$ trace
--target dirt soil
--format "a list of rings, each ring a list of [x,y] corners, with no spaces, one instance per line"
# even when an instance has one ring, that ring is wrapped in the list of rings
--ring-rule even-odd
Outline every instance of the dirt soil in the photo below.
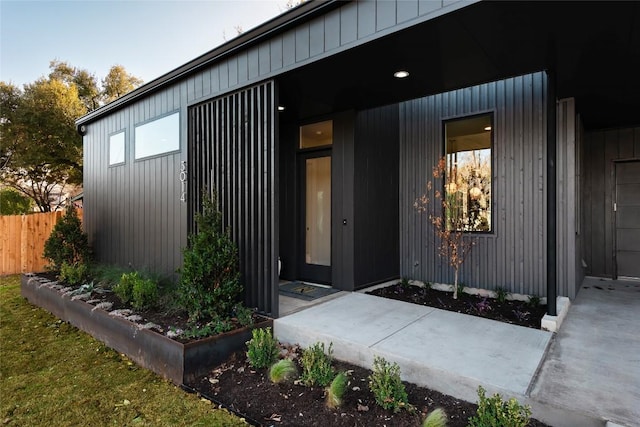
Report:
[[[370,294],[411,303],[429,306],[445,310],[491,319],[503,322],[537,329],[541,329],[541,321],[547,310],[547,305],[533,306],[527,302],[507,299],[501,302],[494,298],[487,298],[460,292],[457,299],[453,299],[453,293],[414,285],[403,285],[398,283],[366,292]]]
[[[334,372],[345,371],[349,373],[349,384],[342,407],[330,410],[325,403],[325,390],[320,387],[308,387],[297,383],[275,384],[270,381],[267,369],[252,369],[244,352],[238,352],[225,363],[188,386],[207,398],[243,416],[253,425],[268,426],[320,426],[419,427],[429,411],[440,407],[446,412],[448,419],[447,427],[464,427],[468,425],[468,420],[476,413],[477,405],[425,388],[404,381],[410,404],[415,407],[415,411],[411,412],[404,410],[396,414],[385,410],[376,404],[373,394],[368,390],[368,378],[372,371],[360,367],[334,360]],[[300,353],[300,348],[285,349],[286,356],[296,358]],[[544,427],[547,425],[533,419],[528,426],[537,427]]]

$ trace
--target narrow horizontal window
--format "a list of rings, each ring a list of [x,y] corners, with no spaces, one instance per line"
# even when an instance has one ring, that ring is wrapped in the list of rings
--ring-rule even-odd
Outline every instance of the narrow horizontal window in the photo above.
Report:
[[[125,132],[123,131],[112,135],[109,138],[109,165],[112,166],[126,163],[125,162]]]
[[[332,145],[333,139],[333,120],[329,120],[306,125],[300,127],[300,142],[299,149],[305,149]]]
[[[470,117],[445,122],[445,138],[446,164],[444,193],[446,197],[445,217],[448,231],[490,232],[492,228],[491,208],[492,192],[492,154],[493,126],[491,113]]]
[[[180,140],[179,113],[177,112],[172,114],[135,127],[135,159],[139,159],[177,151],[180,149]]]

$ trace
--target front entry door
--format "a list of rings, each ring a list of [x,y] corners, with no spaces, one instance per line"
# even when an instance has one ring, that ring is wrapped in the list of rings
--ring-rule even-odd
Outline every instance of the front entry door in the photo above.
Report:
[[[615,212],[617,277],[640,278],[640,161],[616,162],[616,196]]]
[[[331,150],[323,150],[304,154],[300,156],[301,193],[300,197],[301,213],[300,224],[302,225],[300,246],[299,250],[301,262],[300,269],[300,279],[316,283],[331,284],[331,167]]]

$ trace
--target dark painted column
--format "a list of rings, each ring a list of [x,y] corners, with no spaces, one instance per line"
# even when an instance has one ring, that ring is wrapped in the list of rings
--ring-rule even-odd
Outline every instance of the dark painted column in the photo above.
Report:
[[[557,195],[556,168],[557,125],[556,100],[556,79],[555,70],[547,70],[547,172],[547,285],[547,314],[556,316],[557,280],[556,255],[557,243],[557,222],[556,214],[557,204],[556,199]]]

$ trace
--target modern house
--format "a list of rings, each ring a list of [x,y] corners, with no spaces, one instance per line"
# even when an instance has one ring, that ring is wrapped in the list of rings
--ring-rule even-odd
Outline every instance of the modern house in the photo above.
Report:
[[[99,261],[175,275],[204,191],[216,190],[224,220],[239,248],[246,303],[277,318],[279,278],[322,283],[348,292],[400,277],[440,283],[453,283],[453,271],[439,255],[433,226],[413,204],[426,193],[432,201],[437,189],[457,205],[446,216],[457,220],[454,228],[476,243],[459,273],[466,286],[548,297],[575,297],[584,276],[640,277],[640,1],[528,2],[395,0],[308,1],[216,48],[76,121],[84,142],[84,225]],[[445,159],[445,178],[426,188],[440,159]]]

